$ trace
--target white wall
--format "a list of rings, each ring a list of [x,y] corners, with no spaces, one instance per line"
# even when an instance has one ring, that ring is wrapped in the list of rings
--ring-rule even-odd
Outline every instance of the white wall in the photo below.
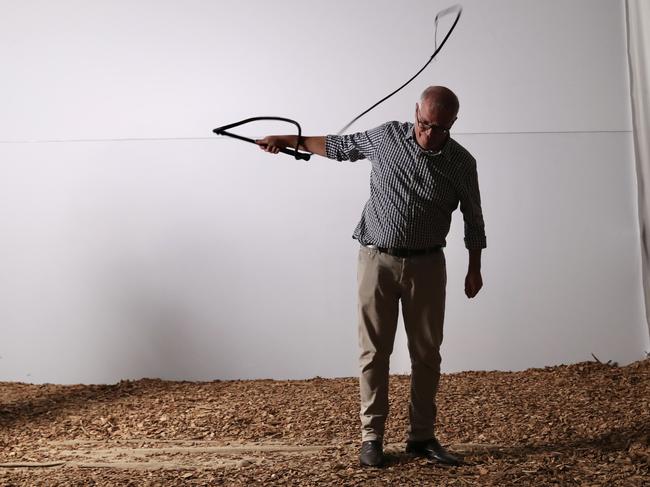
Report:
[[[0,379],[36,382],[106,382],[146,376],[179,379],[340,376],[356,375],[355,270],[357,246],[350,237],[368,193],[368,163],[341,164],[317,158],[308,164],[262,153],[251,145],[210,135],[213,127],[254,115],[281,115],[299,120],[307,134],[333,133],[361,111],[415,73],[431,55],[434,13],[450,4],[439,1],[204,1],[4,1],[0,1],[0,107]],[[411,120],[417,95],[428,84],[446,84],[457,92],[462,104],[455,137],[477,156],[489,245],[484,254],[484,291],[471,302],[462,293],[467,254],[462,245],[462,219],[456,213],[447,248],[449,282],[443,370],[516,369],[592,359],[590,354],[624,363],[642,358],[650,346],[643,315],[623,9],[622,1],[486,1],[466,1],[459,26],[438,58],[415,83],[352,127],[360,131],[390,119]],[[410,368],[402,331],[393,358],[392,371],[403,372]],[[261,124],[240,130],[251,136],[292,129],[281,124]]]

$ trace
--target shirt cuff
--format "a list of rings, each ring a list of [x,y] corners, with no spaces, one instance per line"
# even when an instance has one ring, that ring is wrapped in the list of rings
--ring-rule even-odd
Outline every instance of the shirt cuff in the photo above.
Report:
[[[325,145],[326,157],[330,159],[341,160],[337,156],[338,152],[339,154],[338,146],[340,146],[341,136],[327,135],[325,141]]]
[[[471,237],[467,237],[464,239],[466,248],[469,250],[476,250],[483,249],[487,247],[486,238],[485,236],[475,236]]]

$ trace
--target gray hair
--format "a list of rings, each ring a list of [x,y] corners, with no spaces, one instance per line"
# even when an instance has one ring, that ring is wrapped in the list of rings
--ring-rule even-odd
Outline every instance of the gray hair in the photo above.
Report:
[[[441,86],[430,86],[421,93],[420,102],[422,105],[427,104],[431,104],[441,109],[450,111],[455,114],[457,114],[459,109],[459,102],[457,96],[448,88]]]

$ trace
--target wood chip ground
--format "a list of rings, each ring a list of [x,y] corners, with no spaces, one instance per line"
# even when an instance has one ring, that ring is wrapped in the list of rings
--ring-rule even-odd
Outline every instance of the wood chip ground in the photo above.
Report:
[[[467,372],[443,375],[438,396],[438,436],[442,443],[465,458],[467,466],[445,467],[404,454],[404,442],[408,421],[409,376],[391,376],[391,415],[387,426],[386,449],[391,458],[386,469],[361,469],[358,463],[359,432],[357,379],[353,378],[294,381],[257,380],[253,381],[176,382],[146,379],[109,385],[38,385],[19,383],[0,383],[0,486],[79,486],[274,485],[373,486],[377,485],[416,486],[650,486],[650,358],[624,367],[591,362],[514,372]]]

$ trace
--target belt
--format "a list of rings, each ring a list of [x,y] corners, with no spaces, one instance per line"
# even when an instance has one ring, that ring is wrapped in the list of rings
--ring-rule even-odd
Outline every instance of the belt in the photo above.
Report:
[[[387,248],[378,246],[371,244],[364,244],[364,247],[377,250],[380,252],[388,254],[392,256],[399,257],[409,257],[434,253],[440,251],[442,248],[442,246],[437,246],[428,248],[418,249],[391,248]]]

